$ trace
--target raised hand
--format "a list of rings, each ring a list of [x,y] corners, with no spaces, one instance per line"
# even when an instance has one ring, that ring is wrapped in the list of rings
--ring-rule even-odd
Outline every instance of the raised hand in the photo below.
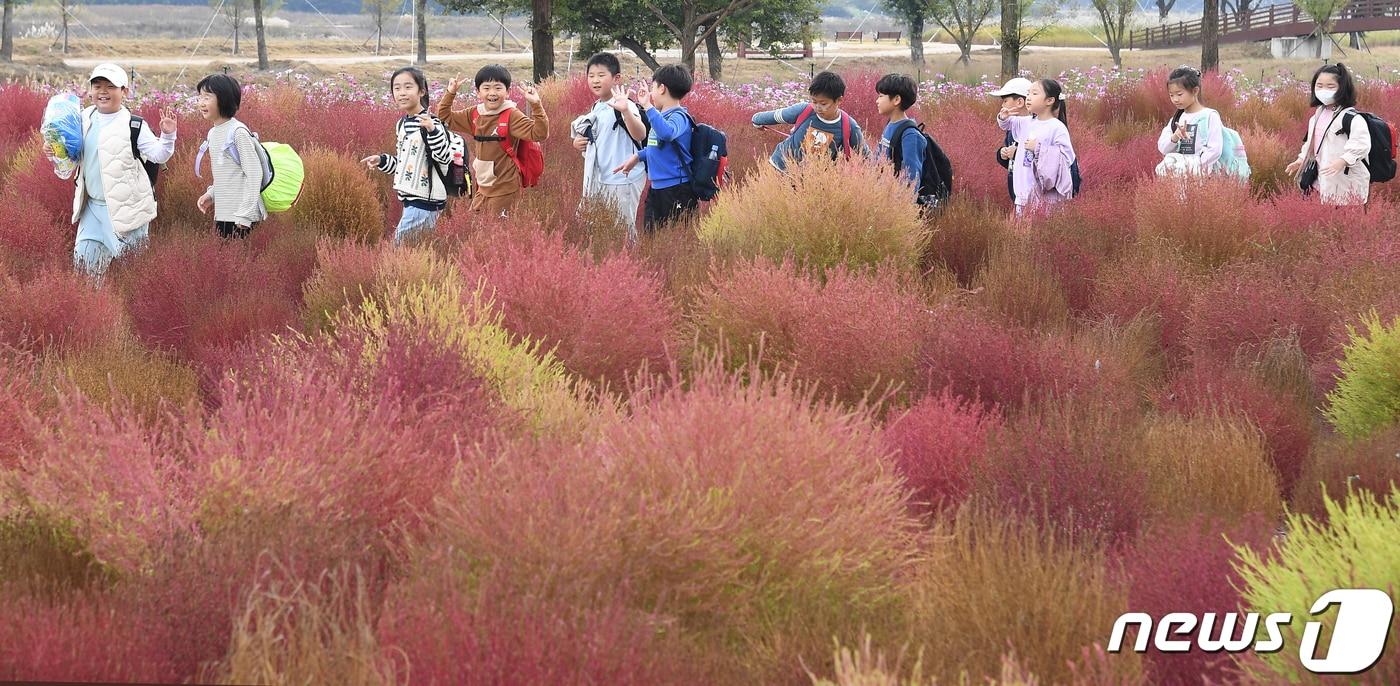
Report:
[[[428,132],[433,132],[437,128],[433,118],[429,113],[425,113],[418,115],[417,120],[421,127]]]
[[[652,101],[652,95],[650,89],[645,87],[638,90],[635,94],[636,101],[640,108],[644,110],[653,106]]]
[[[460,75],[449,80],[446,91],[454,95],[459,93],[460,88],[466,81],[465,76]]]
[[[998,114],[998,119],[1003,121],[1008,119],[1015,114],[1015,109],[1008,104],[1007,105],[1003,105]]]
[[[613,86],[611,93],[612,97],[609,102],[610,106],[619,112],[625,113],[629,107],[630,101],[626,90],[620,86]]]
[[[175,134],[177,130],[177,125],[178,121],[174,115],[172,110],[168,106],[161,109],[159,126],[162,134]]]
[[[541,97],[535,85],[529,82],[522,84],[521,88],[526,102],[533,106],[537,106],[541,104]]]

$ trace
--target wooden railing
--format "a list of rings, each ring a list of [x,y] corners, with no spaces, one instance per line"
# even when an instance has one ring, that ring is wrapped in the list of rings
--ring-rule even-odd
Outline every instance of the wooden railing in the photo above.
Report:
[[[1219,38],[1222,43],[1256,41],[1279,37],[1308,35],[1316,30],[1316,22],[1291,3],[1282,3],[1252,9],[1246,13],[1222,14],[1219,19]],[[1400,0],[1353,0],[1335,16],[1331,31],[1338,33],[1400,29]],[[1196,44],[1201,43],[1203,22],[1196,20],[1139,29],[1130,33],[1128,45],[1129,49],[1154,49]]]

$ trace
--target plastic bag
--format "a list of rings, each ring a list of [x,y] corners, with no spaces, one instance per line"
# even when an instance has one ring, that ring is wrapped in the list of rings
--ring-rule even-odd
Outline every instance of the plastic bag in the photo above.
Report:
[[[72,93],[64,93],[53,96],[46,106],[40,129],[44,141],[45,153],[53,163],[56,175],[63,179],[68,179],[72,177],[82,157],[82,107],[80,99]]]

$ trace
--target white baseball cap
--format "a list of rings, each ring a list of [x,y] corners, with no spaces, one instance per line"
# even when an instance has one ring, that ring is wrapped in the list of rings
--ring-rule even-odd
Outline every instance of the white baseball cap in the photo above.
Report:
[[[107,80],[117,87],[124,88],[128,85],[128,78],[124,69],[117,65],[112,63],[105,63],[97,66],[90,75],[89,82],[94,81],[99,78]]]
[[[1010,80],[998,91],[991,93],[992,97],[1004,97],[1012,95],[1027,97],[1032,82],[1025,78],[1017,77]]]

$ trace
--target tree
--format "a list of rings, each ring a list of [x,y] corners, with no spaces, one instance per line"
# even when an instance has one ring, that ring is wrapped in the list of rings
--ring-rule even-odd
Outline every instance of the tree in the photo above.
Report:
[[[1164,22],[1166,21],[1177,0],[1154,0],[1159,13],[1159,21]]]
[[[61,37],[62,53],[66,55],[69,51],[69,43],[70,31],[69,20],[78,4],[78,0],[52,0],[59,10],[61,23]]]
[[[925,31],[925,21],[930,11],[929,0],[882,0],[882,5],[891,15],[904,21],[909,34],[911,61],[916,65],[921,66],[926,63],[923,47],[923,38]]]
[[[1202,23],[1202,49],[1201,68],[1202,72],[1218,70],[1219,62],[1219,0],[1204,0]]]
[[[427,0],[414,0],[416,56],[415,63],[421,65],[427,65],[427,26],[426,22]]]
[[[930,15],[942,30],[948,33],[959,47],[960,53],[959,61],[965,65],[970,64],[972,43],[978,33],[999,4],[997,0],[933,0],[930,6]]]
[[[1019,74],[1019,54],[1053,26],[1056,13],[1062,4],[1061,0],[1000,0],[1001,8],[1001,41],[1002,75],[1003,79],[1009,79]]]
[[[0,30],[0,61],[9,62],[13,61],[13,34],[15,6],[19,0],[4,0],[3,15],[3,26]]]
[[[697,47],[704,42],[731,17],[756,5],[761,0],[643,0],[644,5],[654,18],[669,32],[680,49],[682,64],[693,73],[695,67]]]
[[[552,23],[552,0],[531,0],[532,17],[531,22],[531,37],[533,72],[534,81],[539,82],[553,75],[555,69],[554,64],[553,30]]]
[[[805,44],[813,38],[812,27],[820,22],[821,10],[825,4],[824,0],[761,0],[747,9],[733,14],[706,41],[710,75],[712,79],[722,80],[722,55],[720,36],[731,42],[742,41],[751,46],[763,46],[774,53],[782,46],[800,43]]]
[[[1293,4],[1315,21],[1316,27],[1309,37],[1318,37],[1318,51],[1315,57],[1321,58],[1322,40],[1329,39],[1332,27],[1339,12],[1348,4],[1349,0],[1293,0]]]
[[[265,71],[268,69],[268,57],[265,37],[264,16],[264,0],[252,0],[255,20],[255,30],[257,49],[258,70]]]
[[[375,30],[375,54],[380,54],[382,49],[383,30],[386,19],[399,7],[399,0],[362,0],[362,11],[371,17]]]
[[[1116,68],[1122,69],[1121,51],[1132,29],[1137,6],[1136,0],[1092,0],[1105,34],[1105,39]]]

